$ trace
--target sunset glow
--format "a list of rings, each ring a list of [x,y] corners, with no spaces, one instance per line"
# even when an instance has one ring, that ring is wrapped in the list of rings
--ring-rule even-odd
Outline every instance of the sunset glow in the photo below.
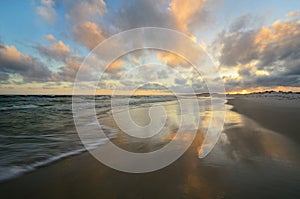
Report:
[[[271,5],[265,1],[257,6],[255,10],[251,10],[251,1],[235,2],[225,0],[221,3],[217,0],[198,0],[190,2],[179,0],[157,1],[153,3],[145,1],[116,1],[92,0],[79,3],[75,1],[36,0],[30,2],[12,3],[8,6],[4,1],[0,3],[1,7],[6,7],[7,12],[1,12],[0,53],[0,93],[5,94],[71,94],[74,80],[77,72],[85,58],[93,48],[113,35],[132,28],[145,27],[160,27],[172,29],[181,32],[206,51],[215,62],[219,70],[219,76],[223,78],[227,93],[243,93],[256,92],[268,90],[299,91],[300,82],[299,71],[299,50],[300,22],[300,16],[298,11],[293,9],[300,7],[299,1],[294,1],[283,6],[278,2]],[[89,66],[86,75],[88,81],[96,81],[97,77],[93,76],[98,67],[103,68],[107,67],[105,77],[101,82],[101,94],[110,94],[116,87],[121,88],[129,84],[119,80],[125,72],[129,73],[133,67],[139,67],[136,77],[140,77],[152,84],[160,84],[170,88],[179,88],[184,85],[193,87],[198,92],[207,92],[204,81],[197,80],[199,74],[195,71],[188,70],[189,64],[180,56],[165,52],[146,50],[135,53],[129,53],[108,66],[101,65],[102,59],[97,57]],[[183,76],[174,79],[168,77],[170,72],[168,67],[173,68]],[[150,63],[160,64],[165,67],[148,70],[146,66]],[[13,24],[23,21],[17,35]],[[163,92],[158,88],[146,93],[150,94]],[[233,6],[237,8],[233,13],[225,12]],[[111,52],[118,48],[118,44],[111,44]],[[11,17],[7,13],[19,13],[19,16]],[[137,79],[131,79],[131,84],[141,82]],[[159,76],[160,82],[153,80]]]

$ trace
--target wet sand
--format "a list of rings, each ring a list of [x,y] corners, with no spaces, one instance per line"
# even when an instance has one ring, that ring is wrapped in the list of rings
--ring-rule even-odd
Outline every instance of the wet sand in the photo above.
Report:
[[[299,120],[300,116],[300,100],[296,99],[297,100],[287,100],[267,98],[261,99],[260,97],[259,99],[251,97],[242,97],[240,98],[232,99],[227,102],[235,107],[231,110],[241,113],[258,122],[262,126],[283,134],[288,136],[300,145],[300,124]]]
[[[114,170],[102,164],[88,153],[68,158],[46,167],[42,168],[0,185],[0,194],[2,198],[205,198],[300,198],[300,151],[298,143],[288,136],[294,134],[279,131],[277,124],[272,126],[273,122],[268,122],[266,118],[259,116],[255,117],[257,122],[235,112],[236,111],[249,115],[242,107],[248,106],[246,101],[230,100],[229,103],[236,105],[233,111],[229,110],[233,107],[228,106],[224,130],[217,144],[209,155],[203,159],[198,159],[198,150],[203,138],[203,132],[198,133],[195,140],[183,156],[166,168],[153,172],[141,174],[130,174]],[[151,145],[143,143],[126,144],[136,151],[147,151]],[[281,121],[282,128],[287,127],[294,133],[299,129],[297,125],[290,122],[291,120],[286,119]],[[275,115],[283,113],[279,108],[264,109],[265,114]],[[114,141],[122,143],[124,139],[118,138]],[[291,110],[291,116],[296,113]],[[171,106],[170,110],[177,109]],[[208,119],[203,118],[204,122]]]

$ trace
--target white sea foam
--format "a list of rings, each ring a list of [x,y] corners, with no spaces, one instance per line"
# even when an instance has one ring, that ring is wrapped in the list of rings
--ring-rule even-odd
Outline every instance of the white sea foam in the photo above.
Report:
[[[3,182],[17,177],[25,173],[30,172],[40,167],[46,166],[50,164],[65,158],[77,155],[82,153],[88,150],[92,150],[106,143],[111,139],[115,138],[116,136],[117,131],[116,130],[109,127],[103,125],[102,128],[106,133],[107,137],[96,140],[92,139],[90,143],[86,144],[84,148],[77,149],[66,152],[64,152],[41,161],[38,161],[28,165],[18,165],[4,166],[0,166],[0,182]],[[30,136],[17,136],[19,139],[19,137],[23,138],[27,138]],[[8,136],[12,138],[14,136]]]
[[[40,167],[42,167],[50,164],[65,158],[80,154],[85,151],[94,149],[103,144],[107,143],[109,139],[108,138],[104,138],[95,142],[90,144],[85,148],[74,150],[56,155],[44,160],[36,162],[32,164],[28,165],[16,166],[12,166],[0,167],[0,182],[3,182],[17,177],[25,173],[30,172]]]

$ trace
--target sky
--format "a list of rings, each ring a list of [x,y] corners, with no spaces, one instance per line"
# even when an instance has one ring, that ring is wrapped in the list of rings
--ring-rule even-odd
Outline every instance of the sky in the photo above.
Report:
[[[26,0],[22,1],[12,0],[2,0],[0,6],[0,94],[72,94],[75,77],[80,67],[85,67],[81,88],[83,93],[93,90],[96,84],[98,94],[110,94],[115,90],[126,91],[137,87],[141,93],[164,93],[169,91],[184,92],[190,87],[197,92],[208,92],[207,84],[213,84],[218,76],[224,84],[226,92],[231,93],[240,92],[244,93],[269,90],[284,91],[300,91],[300,0],[294,0],[245,0],[241,1],[229,0],[124,0]],[[104,56],[91,56],[91,51],[100,44],[116,34],[132,29],[143,27],[155,27],[166,28],[177,31],[185,35],[208,55],[219,72],[209,76],[208,80],[196,71],[192,64],[185,57],[181,57],[177,54],[156,49],[143,49],[134,51],[121,56],[109,65],[104,65]],[[109,56],[124,44],[114,44],[107,47]],[[176,40],[168,39],[179,48],[184,48],[183,44]],[[86,56],[92,57],[90,62],[85,64]],[[100,70],[104,74],[99,78]],[[134,38],[127,37],[127,42]],[[190,51],[191,57],[195,55]]]

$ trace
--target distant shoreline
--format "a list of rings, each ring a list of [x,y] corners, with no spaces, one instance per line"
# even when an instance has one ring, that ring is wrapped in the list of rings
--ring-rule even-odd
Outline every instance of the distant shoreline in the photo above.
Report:
[[[300,92],[294,91],[276,91],[270,90],[272,91],[254,92],[249,93],[245,94],[239,93],[232,94],[228,93],[224,94],[228,97],[243,96],[263,95],[268,95],[285,94],[283,95],[292,94],[300,94]],[[16,94],[2,93],[0,96],[34,96],[57,97],[55,96],[64,97],[69,97],[74,95],[72,94],[26,94],[16,93]],[[169,96],[174,94],[172,93],[164,94],[158,92],[150,95],[142,94],[135,94],[131,96]],[[77,94],[73,96],[113,96],[110,94],[98,94],[94,95],[86,94]],[[196,96],[210,97],[211,95],[210,93],[206,92],[202,92],[204,93],[196,93],[195,92]],[[188,95],[194,95],[194,93],[191,94],[187,93],[177,93],[183,96]],[[117,94],[117,93],[113,95],[124,96],[129,96],[131,95],[121,94]],[[211,94],[217,95],[219,94],[217,93],[213,93]]]

